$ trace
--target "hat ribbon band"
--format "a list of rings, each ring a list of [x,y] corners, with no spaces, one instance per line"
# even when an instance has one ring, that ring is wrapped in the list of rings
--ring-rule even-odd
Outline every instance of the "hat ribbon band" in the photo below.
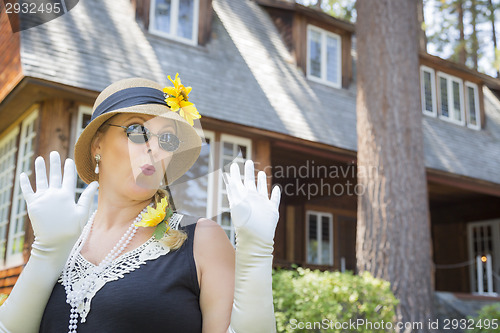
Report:
[[[165,101],[165,97],[163,92],[157,89],[148,87],[131,87],[115,92],[98,105],[92,114],[91,121],[104,113],[137,105],[150,104],[162,104],[168,107]]]

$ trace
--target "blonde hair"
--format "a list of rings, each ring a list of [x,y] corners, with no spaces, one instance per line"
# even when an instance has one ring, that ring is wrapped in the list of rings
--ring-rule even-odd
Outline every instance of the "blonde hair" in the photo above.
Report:
[[[173,250],[179,249],[187,238],[187,234],[184,231],[172,229],[169,229],[164,236],[160,241]],[[160,202],[162,198],[166,197],[169,202],[169,206],[172,206],[169,194],[166,190],[162,189],[158,189],[154,196],[154,200],[156,205]]]

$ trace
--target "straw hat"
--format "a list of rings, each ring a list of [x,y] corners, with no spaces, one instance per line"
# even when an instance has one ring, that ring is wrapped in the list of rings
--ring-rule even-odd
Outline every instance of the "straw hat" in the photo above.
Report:
[[[91,122],[85,127],[76,144],[74,154],[77,171],[81,179],[87,184],[98,179],[94,171],[96,164],[95,160],[91,153],[91,142],[99,127],[106,121],[114,115],[124,113],[152,115],[174,120],[176,125],[177,135],[180,141],[179,148],[175,151],[167,169],[166,176],[169,185],[190,169],[199,156],[202,142],[195,128],[176,112],[171,111],[165,102],[161,103],[163,96],[163,87],[157,83],[146,79],[139,78],[123,79],[112,84],[102,91],[95,101]],[[147,95],[154,95],[155,101]]]

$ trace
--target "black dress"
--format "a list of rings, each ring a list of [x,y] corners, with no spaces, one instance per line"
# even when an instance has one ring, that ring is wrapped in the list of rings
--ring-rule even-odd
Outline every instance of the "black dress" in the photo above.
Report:
[[[82,323],[78,320],[77,333],[108,333],[167,332],[200,333],[202,329],[202,318],[199,302],[200,291],[193,254],[193,241],[197,218],[189,216],[184,216],[179,227],[187,233],[187,239],[180,248],[162,255],[155,259],[145,261],[136,269],[125,274],[116,280],[107,282],[92,298],[90,310],[86,318],[86,322]],[[66,303],[66,293],[63,285],[58,281],[54,288],[44,312],[40,328],[40,333],[64,333],[68,331],[71,306]]]

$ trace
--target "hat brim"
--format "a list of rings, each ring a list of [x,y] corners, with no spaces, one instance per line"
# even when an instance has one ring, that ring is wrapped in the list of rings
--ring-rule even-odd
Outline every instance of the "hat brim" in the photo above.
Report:
[[[90,122],[83,131],[77,141],[74,152],[75,162],[79,176],[86,184],[98,180],[98,176],[95,172],[95,161],[91,152],[91,147],[92,141],[97,131],[102,124],[115,115],[124,113],[135,114],[142,114],[160,117],[176,121],[177,135],[180,141],[179,147],[173,154],[173,156],[167,168],[166,175],[167,185],[171,184],[189,170],[199,156],[202,142],[200,137],[195,128],[189,124],[186,120],[177,113],[170,110],[166,105],[156,104],[142,104],[115,110],[102,114]]]

